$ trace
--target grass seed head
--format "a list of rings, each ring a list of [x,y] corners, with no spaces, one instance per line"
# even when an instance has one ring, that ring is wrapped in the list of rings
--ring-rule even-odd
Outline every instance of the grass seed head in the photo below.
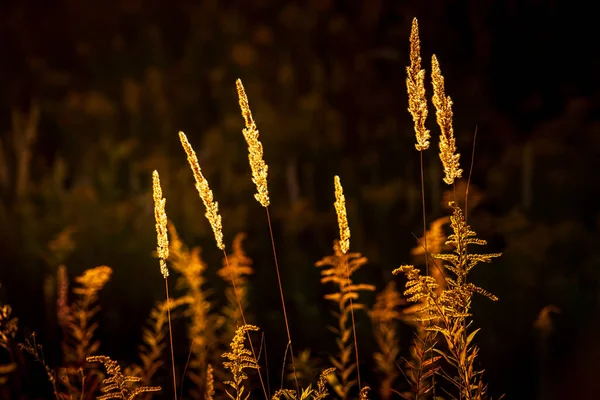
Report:
[[[224,250],[225,246],[223,241],[222,226],[222,220],[218,208],[218,202],[215,202],[213,198],[213,194],[206,179],[202,174],[196,154],[184,133],[180,130],[179,134],[180,140],[185,151],[196,182],[196,188],[205,206],[206,210],[205,215],[211,225],[215,238],[218,249]]]
[[[249,156],[249,161],[252,172],[252,180],[256,186],[257,190],[254,198],[264,207],[268,207],[270,203],[269,194],[267,185],[268,167],[263,159],[263,148],[259,138],[259,133],[250,109],[247,96],[241,80],[237,79],[236,84],[242,115],[245,121],[245,127],[242,131],[248,146]]]
[[[169,244],[167,230],[167,217],[165,209],[166,201],[162,196],[162,191],[158,172],[155,170],[153,173],[153,188],[154,210],[156,223],[157,241],[157,254],[160,261],[160,269],[161,273],[165,279],[170,275],[166,264],[169,254]]]
[[[335,190],[335,195],[336,199],[334,204],[336,211],[338,220],[338,224],[340,233],[340,242],[339,242],[341,250],[345,255],[349,249],[350,239],[350,230],[348,224],[347,218],[345,198],[341,184],[339,176],[336,175],[334,178]]]
[[[417,142],[415,146],[418,151],[422,151],[428,149],[430,144],[429,140],[430,136],[429,130],[426,129],[425,122],[427,118],[428,112],[425,88],[424,84],[425,70],[421,68],[421,64],[420,45],[418,29],[418,22],[415,17],[413,20],[410,38],[410,57],[411,65],[406,68],[407,74],[406,82],[409,101],[409,106],[408,110],[412,116],[414,123],[414,128]]]
[[[439,149],[440,147],[440,156],[445,172],[444,182],[449,185],[453,184],[456,178],[462,178],[462,171],[459,164],[460,154],[455,153],[457,152],[452,124],[453,114],[451,97],[445,95],[444,81],[438,61],[435,55],[432,56],[432,81],[434,92],[432,100],[436,110],[436,119],[441,131]]]

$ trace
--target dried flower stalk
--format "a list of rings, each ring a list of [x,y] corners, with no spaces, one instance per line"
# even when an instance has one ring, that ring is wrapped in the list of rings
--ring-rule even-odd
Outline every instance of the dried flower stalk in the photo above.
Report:
[[[257,201],[264,207],[268,207],[270,202],[267,184],[268,167],[263,159],[263,148],[258,136],[260,135],[250,109],[247,96],[241,80],[237,78],[236,84],[242,115],[245,121],[245,129],[242,131],[248,146],[250,167],[252,171],[252,180],[256,186],[257,192],[254,196]]]
[[[218,202],[214,201],[212,191],[206,179],[202,174],[196,154],[187,139],[186,135],[180,130],[179,135],[183,147],[185,151],[196,182],[196,188],[205,206],[206,210],[205,215],[211,225],[215,238],[218,249],[224,250],[225,246],[223,241],[222,226],[222,220],[218,208]]]
[[[457,152],[452,124],[453,115],[452,108],[452,101],[450,97],[445,95],[444,81],[437,58],[433,54],[432,61],[432,80],[434,92],[432,101],[436,109],[436,119],[441,131],[439,148],[440,150],[440,158],[444,167],[445,176],[443,181],[451,186],[456,178],[461,178],[463,172],[460,168],[459,162],[460,154],[455,153]]]
[[[349,249],[350,239],[350,230],[348,224],[347,218],[345,198],[341,184],[339,176],[336,175],[334,178],[335,190],[335,195],[336,199],[334,204],[336,211],[338,220],[338,224],[340,233],[340,249],[345,255]]]
[[[415,146],[418,151],[422,151],[428,149],[430,144],[429,140],[430,136],[429,130],[425,126],[425,122],[427,118],[428,112],[425,88],[424,84],[425,70],[421,66],[420,43],[418,29],[418,20],[414,18],[412,24],[410,39],[410,57],[411,65],[406,67],[407,75],[406,80],[409,104],[408,110],[412,116],[414,123],[414,128],[417,142]]]
[[[169,244],[167,230],[167,217],[165,209],[166,201],[162,196],[162,191],[158,172],[154,169],[153,174],[153,188],[154,210],[156,224],[155,224],[157,235],[157,254],[160,261],[160,270],[165,280],[170,275],[166,264],[169,254]]]

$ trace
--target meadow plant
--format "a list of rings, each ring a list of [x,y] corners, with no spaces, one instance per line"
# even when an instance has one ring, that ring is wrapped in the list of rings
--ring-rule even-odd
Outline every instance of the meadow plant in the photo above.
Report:
[[[30,354],[43,366],[57,400],[74,399],[131,399],[150,396],[162,388],[150,384],[159,378],[165,366],[164,355],[169,334],[173,397],[177,400],[177,378],[172,319],[181,316],[187,321],[186,335],[190,349],[188,361],[179,378],[187,377],[191,387],[184,393],[196,399],[215,399],[248,400],[253,394],[249,371],[257,371],[265,399],[322,400],[330,397],[368,399],[372,387],[361,383],[361,368],[355,316],[356,310],[366,310],[371,319],[376,350],[372,356],[380,381],[373,389],[383,400],[398,394],[407,399],[438,399],[442,390],[451,398],[470,400],[489,398],[478,358],[479,350],[474,339],[479,330],[474,327],[471,310],[473,295],[479,294],[495,301],[497,297],[470,281],[470,272],[479,264],[492,262],[500,253],[471,253],[471,247],[486,245],[466,222],[469,179],[465,191],[465,210],[461,209],[457,181],[463,176],[453,128],[452,100],[446,94],[439,61],[432,56],[431,77],[433,89],[432,102],[440,131],[439,147],[445,183],[453,187],[448,203],[452,216],[438,218],[429,223],[425,208],[425,188],[423,152],[429,148],[431,136],[427,127],[428,103],[425,85],[426,71],[422,69],[418,23],[414,18],[410,35],[410,64],[406,69],[408,110],[412,117],[420,162],[423,233],[413,251],[414,265],[403,265],[392,272],[406,279],[403,297],[392,280],[377,296],[371,309],[360,293],[376,291],[373,284],[355,282],[354,273],[367,264],[367,258],[357,252],[350,252],[350,232],[344,192],[339,176],[334,176],[334,191],[339,237],[333,244],[333,253],[314,263],[320,270],[322,284],[334,287],[324,298],[334,304],[336,349],[317,378],[313,368],[296,368],[284,293],[269,210],[268,167],[263,158],[263,148],[244,86],[238,78],[236,85],[240,108],[245,125],[242,131],[247,145],[252,181],[256,187],[255,198],[266,211],[278,285],[295,389],[280,388],[271,396],[263,380],[262,369],[250,335],[260,328],[247,322],[249,277],[254,273],[253,262],[241,246],[247,234],[239,233],[234,238],[231,253],[226,253],[221,214],[208,182],[201,170],[196,154],[184,133],[179,131],[179,138],[186,155],[218,249],[223,252],[223,264],[216,274],[227,283],[224,307],[217,311],[207,276],[207,264],[200,258],[200,247],[189,248],[184,245],[173,224],[168,221],[158,171],[152,173],[152,191],[157,242],[156,253],[164,282],[166,298],[154,307],[143,330],[139,354],[140,362],[122,370],[118,362],[107,356],[98,354],[100,343],[96,337],[99,294],[111,277],[113,270],[105,265],[90,269],[74,280],[73,301],[69,302],[69,280],[63,257],[57,262],[56,316],[63,333],[63,366],[57,371],[46,364],[42,348],[33,335],[20,344],[20,350]],[[0,307],[0,347],[11,353],[18,322],[7,304]],[[399,321],[410,323],[415,329],[411,347],[405,353],[401,347]],[[0,364],[0,386],[16,373],[16,363]],[[179,276],[174,289],[183,293],[171,299],[168,280],[171,271]],[[300,364],[310,364],[310,350],[300,352]],[[229,349],[214,357],[226,340]],[[97,368],[102,363],[106,373]],[[446,235],[447,224],[452,233]],[[418,266],[424,264],[424,274]],[[316,385],[309,383],[316,377]]]

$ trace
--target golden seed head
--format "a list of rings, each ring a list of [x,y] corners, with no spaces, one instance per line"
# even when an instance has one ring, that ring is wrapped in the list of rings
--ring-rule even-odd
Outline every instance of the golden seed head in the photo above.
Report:
[[[247,96],[241,80],[237,78],[236,84],[242,115],[245,121],[245,127],[242,131],[248,146],[249,156],[249,161],[252,172],[252,180],[256,186],[257,192],[254,196],[257,201],[264,207],[268,207],[270,203],[269,194],[267,184],[268,167],[263,159],[263,148],[261,143],[258,138],[259,134],[258,130],[250,109]]]
[[[161,273],[165,279],[169,276],[169,272],[166,263],[169,256],[169,244],[167,230],[167,217],[165,209],[166,201],[162,196],[162,191],[158,172],[155,170],[153,173],[153,194],[154,204],[155,224],[157,235],[157,254],[160,261],[160,269]]]
[[[414,18],[412,24],[410,39],[410,57],[411,65],[406,67],[407,75],[406,80],[409,104],[408,110],[412,116],[414,123],[414,127],[417,142],[415,146],[418,151],[422,151],[428,149],[430,144],[429,142],[430,136],[429,130],[425,128],[425,123],[428,113],[426,95],[424,82],[425,74],[425,70],[421,68],[420,43],[418,29],[418,20]]]
[[[432,56],[432,80],[434,93],[432,101],[436,109],[436,119],[441,131],[439,149],[440,147],[440,156],[445,172],[444,182],[448,184],[453,184],[455,179],[461,178],[463,172],[460,168],[459,162],[460,154],[455,153],[457,152],[452,124],[453,115],[452,108],[452,101],[450,97],[445,95],[444,81],[438,61],[435,55]]]
[[[341,185],[339,176],[336,175],[334,178],[335,190],[335,195],[336,199],[334,204],[336,211],[338,220],[338,224],[340,233],[340,240],[339,244],[342,252],[346,254],[349,249],[350,239],[350,230],[348,225],[346,209],[345,197],[343,193],[343,189]]]
[[[196,182],[196,188],[205,206],[206,210],[205,215],[211,225],[215,238],[218,249],[224,250],[225,246],[223,240],[221,215],[219,214],[218,203],[214,201],[212,192],[206,179],[202,174],[196,154],[187,139],[184,133],[180,130],[179,135],[183,147],[185,151]]]

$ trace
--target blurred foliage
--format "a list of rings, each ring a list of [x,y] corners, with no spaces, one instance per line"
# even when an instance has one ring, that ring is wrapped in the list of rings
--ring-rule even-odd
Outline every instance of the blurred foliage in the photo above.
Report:
[[[599,65],[598,56],[578,65],[585,24],[561,33],[570,50],[555,44],[554,26],[573,12],[558,3],[469,1],[459,3],[440,1],[435,8],[416,2],[315,0],[280,2],[274,0],[175,2],[129,0],[37,2],[30,0],[0,3],[0,241],[3,253],[0,283],[25,324],[40,330],[39,318],[53,303],[50,279],[64,262],[73,277],[91,265],[107,264],[114,267],[113,293],[129,293],[104,299],[103,334],[112,335],[124,326],[141,327],[150,307],[162,292],[158,265],[151,255],[155,242],[152,213],[151,170],[160,170],[169,215],[186,241],[204,247],[210,275],[220,266],[176,131],[186,131],[221,207],[226,239],[241,231],[249,232],[247,245],[256,267],[250,294],[250,305],[262,311],[258,325],[274,330],[268,345],[285,348],[265,217],[254,199],[234,82],[239,76],[244,82],[265,150],[277,246],[292,319],[292,336],[301,335],[304,345],[320,352],[320,330],[301,330],[300,326],[325,326],[318,274],[311,265],[326,254],[336,231],[331,177],[338,173],[344,180],[354,247],[372,260],[360,279],[382,287],[422,233],[418,161],[405,93],[404,68],[408,61],[408,37],[412,16],[420,17],[425,67],[434,47],[447,76],[447,91],[455,103],[457,142],[467,168],[476,124],[479,132],[472,182],[479,187],[478,206],[469,212],[470,224],[490,241],[490,251],[503,251],[505,256],[477,279],[502,299],[492,312],[480,304],[482,359],[488,368],[491,389],[530,394],[537,390],[526,373],[535,362],[533,323],[540,309],[552,303],[561,309],[550,363],[562,369],[572,348],[557,348],[558,340],[586,329],[586,316],[598,311],[599,257],[595,250],[600,239],[597,200],[589,191],[599,184],[598,136],[600,101],[596,84],[579,78]],[[425,154],[428,217],[432,220],[446,214],[436,149]],[[128,356],[136,338],[134,330],[112,345],[113,353]],[[72,242],[64,254],[53,253],[51,241],[68,228]],[[546,54],[564,51],[568,62]],[[365,322],[358,330],[370,332]],[[539,16],[531,29],[531,16]]]

